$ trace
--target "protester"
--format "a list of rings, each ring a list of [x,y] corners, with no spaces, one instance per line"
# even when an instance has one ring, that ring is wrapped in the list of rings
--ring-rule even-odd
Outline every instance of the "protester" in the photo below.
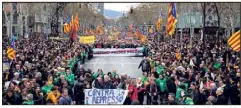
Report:
[[[155,38],[142,45],[139,40],[133,40],[125,37],[126,32],[121,35],[116,41],[107,41],[104,36],[100,37],[98,35],[94,44],[82,44],[75,42],[71,45],[67,40],[48,40],[40,36],[31,36],[26,39],[19,38],[16,48],[16,58],[11,61],[8,72],[3,72],[4,83],[3,94],[3,105],[20,105],[24,104],[33,105],[69,105],[74,104],[81,105],[85,105],[85,89],[117,89],[128,90],[128,94],[124,104],[131,105],[141,104],[153,105],[158,104],[163,105],[167,104],[172,105],[202,105],[206,104],[213,105],[225,105],[229,104],[236,105],[240,105],[240,72],[239,68],[240,60],[238,53],[226,48],[227,44],[223,43],[218,45],[214,44],[211,40],[207,39],[204,46],[200,41],[200,35],[196,33],[192,39],[192,45],[190,46],[190,37],[185,35],[183,40],[175,39],[158,42]],[[137,68],[141,68],[141,72],[137,74],[142,74],[141,78],[130,79],[128,73],[120,72],[114,69],[104,72],[101,68],[97,70],[85,69],[84,63],[91,59],[94,54],[93,48],[135,48],[138,47],[143,47],[143,52],[144,58]],[[3,48],[5,53],[9,44],[4,41]],[[176,57],[178,49],[182,55],[180,59]],[[9,61],[6,54],[2,56],[4,61]],[[180,41],[184,42],[181,48]]]
[[[58,100],[60,96],[60,91],[59,93],[58,87],[54,86],[51,90],[50,94],[49,92],[46,99],[47,101],[50,100],[54,103],[53,104],[57,105],[58,104]]]
[[[178,104],[175,100],[175,94],[173,93],[169,93],[168,98],[168,105],[178,105]]]
[[[138,78],[136,82],[137,84],[136,85],[138,92],[138,100],[140,105],[144,105],[143,104],[145,93],[145,89],[144,85],[141,80],[141,78]]]
[[[158,103],[157,102],[158,94],[159,90],[157,84],[155,83],[155,79],[154,78],[150,78],[150,85],[149,83],[146,87],[147,96],[146,94],[147,98],[147,104],[149,105]]]
[[[219,87],[216,92],[217,96],[217,99],[215,103],[217,105],[225,105],[226,104],[226,100],[224,95],[223,92],[224,92],[222,87]]]
[[[58,104],[61,105],[71,105],[72,104],[72,100],[70,96],[68,94],[68,89],[67,88],[63,88],[62,90],[62,94],[58,100]]]
[[[144,58],[141,62],[138,68],[138,70],[141,66],[142,68],[142,72],[147,72],[148,75],[150,75],[150,73],[151,69],[149,68],[151,68],[150,63],[150,62],[145,56]]]

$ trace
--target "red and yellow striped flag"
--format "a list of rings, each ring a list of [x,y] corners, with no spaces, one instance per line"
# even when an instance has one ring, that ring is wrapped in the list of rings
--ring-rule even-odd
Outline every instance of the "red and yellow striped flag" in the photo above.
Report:
[[[146,36],[142,34],[140,37],[141,42],[144,43],[146,42],[147,38]]]
[[[65,33],[69,33],[70,32],[70,28],[68,24],[66,22],[64,25],[64,31]]]
[[[154,33],[153,28],[154,27],[150,27],[149,32],[151,34],[153,34]]]
[[[181,58],[181,54],[179,48],[176,53],[176,56],[177,60],[181,60],[182,56]]]
[[[138,38],[139,38],[139,31],[137,29],[135,32],[135,37]]]
[[[7,49],[7,54],[9,59],[13,60],[16,56],[16,53],[14,49],[10,47]]]
[[[175,5],[174,3],[170,3],[168,9],[168,16],[167,29],[167,33],[171,36],[174,34],[177,21],[177,16],[176,12]]]
[[[163,19],[159,18],[156,24],[156,27],[157,31],[160,31],[162,22],[162,20]]]
[[[78,13],[75,13],[75,15],[73,19],[74,21],[73,20],[75,30],[78,31],[79,29],[79,24]]]
[[[228,40],[229,47],[230,46],[233,50],[234,51],[238,51],[236,52],[240,51],[240,30],[238,31],[231,36]]]
[[[71,16],[71,19],[69,24],[70,28],[73,28],[74,24],[74,18],[75,17]]]

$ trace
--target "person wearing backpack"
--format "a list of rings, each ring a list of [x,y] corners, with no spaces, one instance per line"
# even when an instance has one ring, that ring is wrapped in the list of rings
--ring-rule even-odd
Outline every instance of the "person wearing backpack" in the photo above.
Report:
[[[150,62],[148,59],[149,58],[144,57],[144,58],[141,62],[138,68],[138,70],[141,66],[142,67],[142,71],[143,73],[146,72],[148,73],[146,74],[150,74],[151,69]]]

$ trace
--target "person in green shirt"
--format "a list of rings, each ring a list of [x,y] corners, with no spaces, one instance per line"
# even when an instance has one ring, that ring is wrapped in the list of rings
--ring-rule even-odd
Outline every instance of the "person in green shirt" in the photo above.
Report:
[[[164,68],[159,62],[155,63],[158,65],[154,68],[156,68],[156,72],[160,75],[160,74],[164,74]]]
[[[142,80],[141,78],[142,84],[145,84],[145,81],[146,83],[148,79],[147,74],[145,71],[143,74]]]
[[[187,92],[189,87],[188,86],[188,82],[186,78],[182,78],[181,76],[180,80],[180,84],[183,85],[184,85],[185,89],[184,87],[185,92]]]
[[[221,67],[221,66],[220,62],[216,62],[213,67],[215,69],[220,69]]]
[[[41,92],[45,93],[43,94],[48,94],[51,90],[53,86],[53,84],[49,84],[49,82],[47,80],[45,85],[45,87],[44,85],[41,89]]]
[[[181,101],[182,95],[181,97],[181,92],[185,92],[185,85],[181,84],[177,87],[176,95],[175,99],[178,101]]]
[[[33,94],[29,94],[26,96],[26,100],[23,101],[22,105],[34,105],[33,96]]]
[[[76,58],[72,57],[69,62],[68,66],[69,66],[72,71],[73,68],[75,63],[75,59]]]
[[[98,69],[98,71],[93,73],[92,76],[93,79],[95,79],[99,76],[97,75],[101,75],[103,78],[104,74],[102,70],[103,69]]]
[[[66,72],[65,79],[67,80],[71,87],[74,85],[74,78],[75,78],[73,73],[70,73],[70,69],[68,68],[66,68]]]
[[[165,98],[167,89],[166,80],[164,77],[164,75],[160,74],[158,79],[156,79],[156,84],[157,84],[159,88],[159,93],[160,91],[159,96],[160,94],[160,99],[161,105],[163,103]]]
[[[188,95],[184,92],[182,92],[181,94],[182,96],[182,100],[183,98],[182,103],[184,105],[194,105],[194,102],[192,98],[190,98],[192,97]]]
[[[117,74],[115,69],[113,69],[113,71],[111,72],[111,76],[113,79],[116,75]]]

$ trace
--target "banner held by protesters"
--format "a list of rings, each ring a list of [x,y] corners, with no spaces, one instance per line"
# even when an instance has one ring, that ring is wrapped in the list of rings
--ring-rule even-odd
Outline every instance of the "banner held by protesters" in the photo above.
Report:
[[[128,91],[129,90],[115,89],[85,89],[85,104],[123,104],[126,98]]]
[[[95,39],[95,36],[80,36],[79,42],[82,43],[86,44],[93,43],[94,43]]]

